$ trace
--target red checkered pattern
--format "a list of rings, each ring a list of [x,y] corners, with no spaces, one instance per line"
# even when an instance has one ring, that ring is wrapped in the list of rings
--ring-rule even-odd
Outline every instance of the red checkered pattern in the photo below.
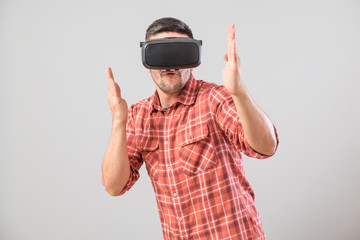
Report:
[[[244,137],[244,133],[232,98],[223,86],[196,80],[192,76],[185,86],[177,102],[165,110],[160,106],[157,93],[150,97],[131,106],[128,119],[127,130],[128,153],[130,162],[131,172],[129,179],[121,194],[123,194],[132,187],[139,177],[139,169],[144,161],[155,192],[164,239],[265,239],[261,221],[258,213],[254,205],[254,193],[246,178],[244,173],[241,153],[260,159],[270,157],[259,154],[251,148]]]

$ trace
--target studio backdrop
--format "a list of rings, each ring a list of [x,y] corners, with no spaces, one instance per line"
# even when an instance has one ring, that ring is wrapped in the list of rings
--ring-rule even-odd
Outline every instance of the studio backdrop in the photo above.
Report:
[[[105,191],[101,182],[101,164],[111,133],[111,114],[106,100],[107,90],[106,66],[111,66],[115,77],[129,106],[152,95],[155,90],[154,82],[142,64],[139,42],[144,41],[146,28],[156,19],[169,16],[181,19],[190,26],[196,39],[202,39],[202,64],[194,70],[195,78],[221,84],[222,71],[225,65],[222,55],[227,51],[226,26],[236,23],[237,50],[241,58],[244,81],[252,97],[269,116],[276,126],[279,134],[280,144],[276,155],[266,160],[244,158],[246,175],[255,192],[255,203],[259,211],[267,238],[273,240],[334,239],[359,240],[360,194],[359,156],[360,90],[360,2],[355,0],[305,1],[149,1],[47,1],[2,0],[0,6],[0,239],[9,240],[36,239],[40,240],[59,239],[162,239],[161,227],[154,193],[144,165],[140,171],[140,179],[129,192],[120,197],[112,197]]]

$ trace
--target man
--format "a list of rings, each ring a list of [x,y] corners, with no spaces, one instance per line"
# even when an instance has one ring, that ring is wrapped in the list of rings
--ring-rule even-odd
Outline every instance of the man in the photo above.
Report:
[[[227,26],[227,44],[228,52],[223,56],[227,63],[223,71],[223,86],[196,80],[192,74],[192,69],[181,69],[173,71],[148,69],[155,83],[156,90],[154,95],[133,105],[128,109],[126,101],[122,99],[119,86],[115,82],[110,68],[107,68],[108,86],[108,94],[107,99],[113,116],[113,126],[109,144],[102,163],[103,182],[107,192],[113,196],[122,195],[133,186],[139,177],[139,168],[145,163],[155,192],[163,233],[164,239],[265,239],[260,218],[254,204],[254,193],[244,174],[241,152],[251,157],[266,158],[274,154],[278,144],[278,140],[275,128],[267,116],[253,101],[246,90],[241,74],[240,59],[236,52],[235,25]],[[147,30],[146,40],[173,37],[193,38],[190,28],[182,21],[172,18],[162,18],[151,24]]]

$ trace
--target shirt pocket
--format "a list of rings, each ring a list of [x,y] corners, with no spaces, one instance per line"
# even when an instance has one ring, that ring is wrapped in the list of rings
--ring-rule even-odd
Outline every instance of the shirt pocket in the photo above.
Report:
[[[178,131],[177,135],[177,141],[179,149],[179,161],[182,166],[184,173],[190,176],[206,171],[214,167],[218,163],[218,158],[216,152],[209,135],[208,127],[206,123],[200,123],[195,125],[190,126],[186,126]]]
[[[159,154],[158,152],[159,144],[158,140],[151,136],[138,136],[137,139],[137,147],[140,152],[142,156],[142,158],[145,162],[146,167],[149,177],[153,180],[157,180],[158,176],[159,166],[159,160],[158,158]]]

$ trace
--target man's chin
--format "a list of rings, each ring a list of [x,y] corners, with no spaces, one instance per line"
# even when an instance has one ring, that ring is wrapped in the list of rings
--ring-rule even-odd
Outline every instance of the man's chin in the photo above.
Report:
[[[169,86],[169,85],[166,86],[162,85],[164,86],[160,86],[158,87],[162,90],[161,91],[167,94],[172,94],[177,93],[181,91],[182,91],[182,90],[184,86],[178,85]]]

